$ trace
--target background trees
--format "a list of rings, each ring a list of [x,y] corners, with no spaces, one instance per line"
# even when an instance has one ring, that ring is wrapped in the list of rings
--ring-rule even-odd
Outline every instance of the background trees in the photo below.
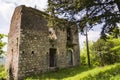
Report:
[[[106,41],[103,39],[99,39],[95,42],[89,42],[90,52],[91,65],[94,66],[102,66],[115,63],[118,62],[120,62],[120,39],[119,38],[115,39],[114,38],[110,39],[106,39],[108,40]],[[83,47],[82,51],[81,49],[81,63],[82,65],[86,65],[87,63],[86,51],[86,47]]]
[[[7,35],[1,34],[0,35],[0,56],[6,52],[3,51],[3,47],[7,44],[1,40]]]

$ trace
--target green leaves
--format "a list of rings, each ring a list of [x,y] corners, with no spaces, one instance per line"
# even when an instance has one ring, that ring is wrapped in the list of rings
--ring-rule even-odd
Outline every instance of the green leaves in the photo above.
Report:
[[[6,43],[1,40],[5,37],[7,36],[4,34],[0,34],[0,55],[4,53],[3,48],[6,44]]]
[[[79,30],[80,28],[81,32],[84,32],[84,27],[86,27],[87,25],[88,29],[94,28],[93,27],[98,24],[104,23],[104,26],[103,26],[101,34],[103,38],[106,38],[106,33],[109,34],[114,30],[112,29],[114,29],[119,25],[115,24],[120,22],[120,5],[119,7],[120,1],[116,0],[48,0],[48,4],[49,4],[48,10],[49,10],[52,16],[62,16],[62,18],[66,18],[68,20],[77,23],[75,24],[79,24]],[[77,16],[81,19],[77,19],[76,20],[75,15],[79,15]],[[54,19],[52,20],[50,21],[52,21],[56,20]],[[118,9],[115,8],[118,7]],[[56,23],[51,23],[54,24]],[[118,35],[118,32],[117,33]]]
[[[119,38],[115,39],[111,38],[112,39],[107,39],[106,41],[102,39],[100,39],[95,42],[94,43],[92,47],[93,51],[94,51],[96,56],[98,56],[98,59],[100,59],[99,63],[101,63],[101,62],[105,64],[111,64],[117,62],[119,62],[120,60],[120,39]]]
[[[111,39],[108,41],[113,42],[114,46],[110,49],[110,51],[120,53],[120,39],[118,38],[116,39]]]

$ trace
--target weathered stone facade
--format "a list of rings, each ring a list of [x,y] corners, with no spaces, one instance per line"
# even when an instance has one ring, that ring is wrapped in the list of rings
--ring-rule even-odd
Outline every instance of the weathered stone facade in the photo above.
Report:
[[[10,31],[8,35],[8,42],[7,59],[6,68],[9,74],[9,79],[12,80],[21,80],[27,76],[29,76],[33,74],[39,74],[52,69],[59,68],[63,68],[71,66],[79,65],[80,61],[79,56],[79,49],[78,36],[78,32],[73,31],[78,28],[75,25],[73,30],[72,27],[68,30],[63,30],[50,28],[52,29],[50,30],[54,32],[54,36],[56,37],[54,41],[50,40],[49,36],[52,36],[52,32],[48,31],[51,29],[47,26],[47,19],[43,16],[45,16],[45,13],[42,12],[32,8],[29,8],[24,6],[20,6],[16,8],[11,21]]]

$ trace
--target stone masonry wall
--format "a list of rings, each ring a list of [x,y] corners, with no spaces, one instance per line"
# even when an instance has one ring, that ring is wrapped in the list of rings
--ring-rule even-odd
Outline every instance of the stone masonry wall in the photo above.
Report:
[[[57,37],[57,39],[55,44],[53,47],[50,43],[50,41],[48,37],[50,33],[49,32],[49,28],[47,25],[47,19],[48,15],[42,12],[32,8],[29,8],[24,6],[20,6],[15,9],[15,11],[11,24],[11,26],[9,36],[8,52],[10,52],[7,55],[7,65],[10,65],[12,58],[14,63],[12,63],[14,70],[13,72],[16,80],[22,80],[27,76],[38,74],[45,72],[49,70],[50,70],[50,48],[55,48],[56,50],[56,67],[61,68],[69,67],[67,55],[67,31],[65,30],[60,30],[59,28],[55,29],[55,33]],[[72,30],[73,43],[77,44],[73,47],[73,65],[79,65],[79,50],[78,37],[78,33],[76,33],[73,31]],[[17,42],[17,47],[16,44],[16,40]],[[11,52],[12,49],[12,54]],[[76,28],[77,30],[77,27]]]
[[[23,8],[22,12],[21,27],[21,38],[20,43],[21,43],[20,47],[19,66],[19,73],[18,73],[20,77],[28,76],[29,75],[34,74],[38,74],[44,71],[46,71],[46,68],[47,70],[49,66],[48,65],[48,56],[47,58],[48,52],[49,43],[48,34],[48,27],[46,26],[47,22],[46,21],[43,17],[44,16],[39,16],[33,13],[28,9],[30,8]]]
[[[20,38],[20,32],[21,18],[21,14],[20,14],[22,9],[23,8],[19,7],[15,9],[14,16],[12,18],[10,27],[10,31],[8,35],[8,43],[7,54],[6,65],[6,69],[9,74],[9,79],[12,80],[14,78],[16,80],[18,75],[17,76],[18,70],[18,64],[19,50],[19,46],[20,42],[19,44]]]
[[[73,65],[79,65],[80,63],[80,56],[79,43],[79,39],[78,30],[77,26],[76,26],[72,27],[72,28],[73,42],[74,46],[73,49],[73,53],[74,59],[73,57],[74,60]]]
[[[42,16],[36,14],[32,12],[31,13],[31,8],[30,10],[26,8],[22,10],[21,29],[20,47],[19,66],[19,72],[18,70],[19,77],[22,77],[30,75],[34,73],[35,74],[39,74],[39,73],[47,71],[49,68],[49,49],[52,48],[51,44],[49,42],[49,37],[48,39],[49,34],[47,24],[47,20]],[[55,46],[53,47],[57,49],[57,54],[56,52],[57,60],[56,58],[57,63],[57,67],[62,68],[67,66],[66,55],[66,31],[55,30],[57,31],[55,32],[60,34],[57,34],[57,42]]]

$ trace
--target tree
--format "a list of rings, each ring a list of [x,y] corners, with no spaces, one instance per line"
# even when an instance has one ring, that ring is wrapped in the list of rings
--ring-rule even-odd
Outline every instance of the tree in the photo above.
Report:
[[[115,23],[119,23],[120,19],[120,5],[119,7],[120,1],[116,0],[49,0],[48,3],[53,5],[51,6],[54,8],[54,12],[55,16],[61,15],[65,17],[63,18],[69,19],[67,20],[72,21],[79,25],[81,31],[82,33],[87,25],[88,30],[89,29],[90,29],[94,26],[101,23],[104,23],[104,25],[102,29],[101,34],[102,38],[106,38],[106,33],[108,33],[112,32],[114,28],[118,27],[119,26]],[[77,19],[76,16],[79,17],[81,18],[79,19]],[[85,15],[82,15],[83,14]]]
[[[108,40],[109,39],[118,38],[120,38],[120,34],[117,33],[120,33],[120,28],[115,28],[112,33],[111,31],[109,35],[107,35]]]
[[[120,53],[119,55],[120,49],[120,45],[119,47],[120,43],[120,40],[119,39],[115,39],[111,38],[113,39],[107,39],[107,41],[103,40],[104,39],[99,39],[95,42],[93,43],[93,47],[92,48],[96,56],[96,60],[98,57],[99,61],[99,63],[102,67],[103,66],[106,64],[112,64],[116,62],[119,62],[120,60]]]
[[[0,55],[4,54],[3,47],[7,44],[1,40],[7,35],[1,34],[0,35]]]
[[[87,54],[88,64],[89,68],[91,65],[90,61],[90,57],[89,46],[88,38],[87,27],[86,28],[86,48]]]
[[[104,66],[104,64],[103,53],[105,46],[105,41],[102,39],[98,39],[95,43],[94,41],[93,47],[92,47],[95,53],[97,58],[99,58],[100,65],[103,66]]]
[[[89,41],[88,40],[89,44],[89,49],[90,55],[89,53],[90,57],[90,60],[91,66],[98,66],[99,64],[98,58],[97,58],[95,53],[93,49],[93,43],[95,42]],[[86,43],[85,41],[83,48],[81,48],[81,55],[80,53],[81,61],[81,65],[87,65],[88,63],[87,53],[86,50],[87,50],[86,47]]]
[[[120,39],[118,38],[116,39],[110,39],[109,42],[113,42],[114,44],[114,46],[109,50],[113,52],[114,52],[119,55],[120,55]]]

